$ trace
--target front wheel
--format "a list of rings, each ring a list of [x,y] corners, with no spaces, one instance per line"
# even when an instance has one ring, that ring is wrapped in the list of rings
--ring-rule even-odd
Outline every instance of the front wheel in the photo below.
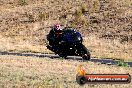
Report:
[[[82,55],[83,60],[90,60],[90,54],[89,53],[87,54]]]
[[[91,56],[89,51],[83,44],[79,44],[77,48],[78,53],[83,59],[84,60],[90,60]]]

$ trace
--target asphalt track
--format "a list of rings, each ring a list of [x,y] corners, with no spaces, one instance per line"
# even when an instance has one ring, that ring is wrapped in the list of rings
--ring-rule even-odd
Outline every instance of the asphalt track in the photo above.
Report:
[[[59,58],[59,56],[54,54],[50,54],[38,53],[21,53],[7,52],[0,52],[0,55],[11,55],[22,56],[26,56],[37,57],[44,58],[42,57],[46,57],[53,58],[51,59]],[[117,65],[117,64],[119,60],[105,59],[104,59],[90,58],[92,59],[89,61],[94,62],[99,62],[101,64],[113,65]],[[80,61],[85,61],[83,60],[82,59],[82,58],[78,56],[68,56],[67,59],[77,60]],[[132,67],[132,62],[126,62],[124,63],[128,63],[129,66]]]

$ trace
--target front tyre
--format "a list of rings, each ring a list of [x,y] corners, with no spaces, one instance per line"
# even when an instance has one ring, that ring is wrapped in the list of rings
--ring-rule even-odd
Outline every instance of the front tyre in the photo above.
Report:
[[[83,60],[90,60],[90,54],[85,54],[83,55],[82,56]]]
[[[83,44],[79,44],[78,46],[78,50],[77,50],[79,55],[84,59],[82,60],[90,60],[91,56],[89,51]]]

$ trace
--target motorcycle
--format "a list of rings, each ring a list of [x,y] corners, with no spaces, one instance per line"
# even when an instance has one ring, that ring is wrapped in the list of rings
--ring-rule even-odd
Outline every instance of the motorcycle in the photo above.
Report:
[[[66,58],[68,56],[73,56],[75,55],[80,56],[84,59],[82,60],[90,60],[90,53],[88,49],[82,44],[83,40],[83,39],[80,33],[72,29],[68,30],[64,30],[64,31],[61,35],[61,36],[60,40],[58,44],[52,44],[46,43],[47,45],[46,47],[50,50],[54,52],[56,53],[54,54],[57,54],[61,57]],[[47,39],[49,43],[50,42],[49,35],[47,35]]]

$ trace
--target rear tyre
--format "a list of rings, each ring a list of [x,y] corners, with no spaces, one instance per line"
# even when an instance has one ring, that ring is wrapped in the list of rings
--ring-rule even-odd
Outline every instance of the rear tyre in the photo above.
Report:
[[[67,55],[63,53],[62,53],[57,54],[61,57],[66,59]]]

